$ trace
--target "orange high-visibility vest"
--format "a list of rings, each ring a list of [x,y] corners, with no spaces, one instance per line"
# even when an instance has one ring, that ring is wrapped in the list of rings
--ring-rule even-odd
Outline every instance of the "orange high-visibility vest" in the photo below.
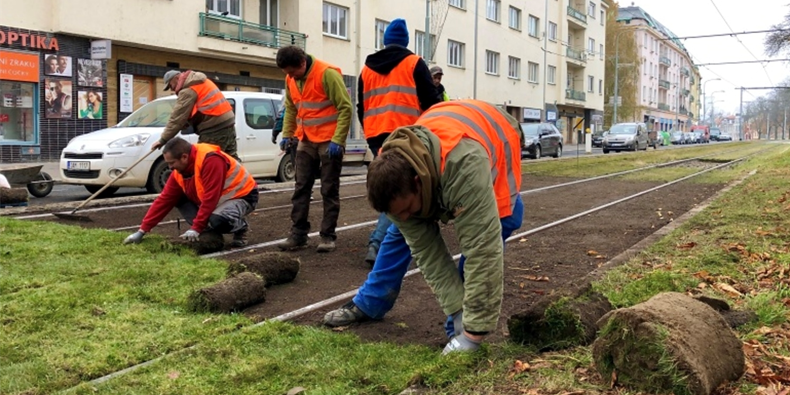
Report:
[[[324,90],[323,85],[323,76],[327,69],[332,68],[342,74],[340,68],[314,58],[313,62],[300,93],[294,78],[286,75],[286,80],[290,96],[297,110],[296,117],[296,129],[293,135],[301,141],[304,134],[310,142],[319,143],[330,141],[334,135],[337,127],[338,113],[337,109]]]
[[[240,198],[250,193],[257,185],[254,179],[244,167],[232,157],[223,152],[219,147],[211,144],[199,143],[195,145],[196,149],[195,168],[194,174],[196,191],[202,203],[205,192],[201,172],[203,165],[207,155],[221,155],[230,166],[226,172],[222,193],[218,205],[228,200]],[[177,171],[173,171],[171,175],[183,190],[185,185],[183,176]]]
[[[474,100],[457,100],[459,101],[442,102],[433,106],[422,115],[415,124],[425,127],[439,137],[441,144],[441,160],[440,171],[444,172],[446,156],[464,138],[470,138],[481,144],[486,150],[490,158],[492,180],[500,218],[510,216],[520,191],[521,181],[521,141],[518,131],[513,128],[508,120],[493,106],[485,102]]]
[[[363,97],[364,114],[363,123],[363,128],[366,140],[384,133],[390,133],[398,127],[414,124],[422,112],[417,94],[416,83],[413,77],[415,67],[421,57],[413,54],[403,59],[388,75],[382,75],[365,66],[361,74],[364,88]]]
[[[198,96],[194,106],[193,107],[190,117],[194,116],[198,112],[206,115],[217,116],[233,111],[231,106],[219,89],[210,79],[207,79],[199,84],[188,87],[196,92]]]

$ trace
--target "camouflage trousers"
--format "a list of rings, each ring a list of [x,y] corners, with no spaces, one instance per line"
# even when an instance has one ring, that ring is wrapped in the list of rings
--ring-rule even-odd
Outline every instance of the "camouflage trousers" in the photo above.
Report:
[[[219,146],[222,151],[233,157],[238,161],[241,162],[237,152],[237,147],[235,127],[231,126],[229,127],[209,132],[202,132],[199,134],[198,143],[205,143]]]

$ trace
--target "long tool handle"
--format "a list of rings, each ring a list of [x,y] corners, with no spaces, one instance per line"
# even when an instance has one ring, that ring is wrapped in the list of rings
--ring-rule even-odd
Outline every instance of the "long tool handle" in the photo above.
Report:
[[[149,150],[146,154],[138,159],[131,165],[125,170],[115,178],[112,179],[100,189],[92,195],[77,207],[70,213],[72,215],[83,207],[108,188],[118,180],[124,176],[153,152],[153,150]]]

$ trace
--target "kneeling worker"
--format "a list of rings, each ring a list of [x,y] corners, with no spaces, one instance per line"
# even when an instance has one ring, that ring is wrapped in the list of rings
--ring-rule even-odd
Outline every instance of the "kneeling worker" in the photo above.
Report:
[[[143,220],[139,230],[125,239],[123,244],[140,243],[144,235],[155,227],[175,206],[191,228],[179,237],[192,242],[198,241],[199,235],[206,230],[224,234],[233,233],[232,247],[245,247],[248,227],[245,217],[253,211],[258,201],[257,183],[240,163],[214,145],[200,143],[193,145],[184,139],[177,137],[165,143],[162,155],[172,171],[162,192],[153,203]]]

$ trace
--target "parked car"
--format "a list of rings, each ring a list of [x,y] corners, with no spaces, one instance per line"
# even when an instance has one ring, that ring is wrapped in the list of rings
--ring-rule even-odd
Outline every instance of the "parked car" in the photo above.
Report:
[[[719,128],[710,128],[710,140],[713,141],[720,141],[719,138],[721,134],[721,132]]]
[[[689,132],[682,132],[684,140],[684,144],[692,144],[694,143],[692,134]]]
[[[675,132],[671,132],[670,141],[671,145],[676,145],[685,144],[685,138],[683,134],[683,132],[677,131],[673,131]]]
[[[522,148],[522,158],[527,157],[538,159],[545,155],[549,155],[558,158],[562,156],[563,144],[563,138],[560,132],[553,124],[547,123],[522,123],[521,126],[525,136],[525,144]]]
[[[603,140],[602,145],[603,153],[606,154],[611,151],[623,151],[627,150],[634,151],[641,149],[647,150],[649,144],[646,126],[644,123],[621,123],[613,125],[610,129],[609,134]]]
[[[602,145],[603,138],[608,134],[608,131],[598,131],[594,133],[593,132],[592,141],[592,146],[595,147],[601,147]]]
[[[727,133],[721,133],[718,137],[718,141],[733,141],[733,139],[731,135]]]
[[[694,144],[698,144],[702,143],[702,133],[698,131],[691,131],[690,133],[692,137],[692,141]]]
[[[691,127],[691,131],[695,132],[699,132],[701,135],[700,142],[703,143],[709,143],[710,141],[710,128],[706,125],[696,125]]]
[[[70,141],[61,154],[60,167],[62,182],[67,184],[84,185],[89,192],[94,193],[149,151],[152,144],[159,139],[169,118],[177,97],[173,95],[147,103],[115,126],[76,137]],[[233,107],[236,118],[236,128],[238,152],[245,168],[256,178],[274,178],[279,181],[289,181],[295,178],[295,168],[290,155],[283,155],[278,145],[271,142],[272,133],[277,111],[282,100],[282,95],[265,93],[232,91],[223,93]],[[132,187],[145,188],[152,193],[161,192],[170,174],[170,170],[164,161],[160,150],[144,160],[104,192],[105,197],[111,195],[121,187]],[[348,141],[344,163],[361,165],[372,161],[372,156],[364,142],[354,142]],[[183,131],[178,135],[195,144],[199,136]]]

